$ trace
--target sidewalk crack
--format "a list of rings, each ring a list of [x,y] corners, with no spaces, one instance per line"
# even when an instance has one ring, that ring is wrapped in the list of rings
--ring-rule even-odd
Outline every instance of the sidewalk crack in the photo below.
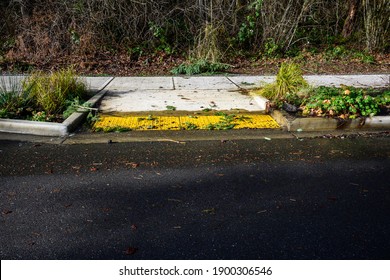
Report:
[[[176,90],[174,78],[173,76],[172,78],[173,90]]]

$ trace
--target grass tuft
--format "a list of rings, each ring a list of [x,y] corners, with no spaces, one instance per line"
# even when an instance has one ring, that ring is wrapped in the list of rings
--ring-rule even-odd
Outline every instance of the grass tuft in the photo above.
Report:
[[[13,76],[3,77],[3,75],[0,79],[0,118],[6,117],[5,118],[21,115],[23,110],[27,107],[31,101],[29,97],[30,92],[31,88],[27,87],[24,89],[22,86],[21,82],[17,77]]]
[[[66,108],[68,100],[72,100],[78,97],[81,98],[86,94],[87,88],[85,84],[77,77],[73,69],[70,68],[47,74],[40,71],[35,72],[28,78],[24,84],[24,88],[31,88],[30,96],[34,101],[36,106],[42,108],[43,111],[51,114],[60,113]]]
[[[266,98],[270,100],[275,100],[283,98],[288,94],[293,94],[298,93],[301,89],[309,86],[306,80],[303,78],[301,69],[298,64],[292,63],[282,63],[276,78],[276,81],[273,83],[265,85],[258,93]]]

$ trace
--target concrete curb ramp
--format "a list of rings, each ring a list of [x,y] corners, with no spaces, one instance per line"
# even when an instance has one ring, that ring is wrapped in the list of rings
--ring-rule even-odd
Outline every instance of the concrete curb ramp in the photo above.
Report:
[[[166,106],[173,106],[179,111],[200,111],[207,108],[219,111],[226,111],[234,109],[239,109],[244,111],[253,112],[265,111],[267,100],[260,96],[255,96],[245,95],[244,91],[251,88],[260,87],[266,83],[273,82],[277,76],[212,76],[168,77],[117,77],[111,82],[107,88],[109,92],[101,102],[100,111],[105,114],[139,112],[157,112],[166,110]],[[314,76],[310,75],[305,77],[310,84],[314,86],[337,86],[344,85],[358,87],[367,87],[378,88],[390,86],[389,75],[328,75]]]
[[[120,117],[110,116],[101,116],[99,120],[94,124],[94,129],[98,131],[133,130],[215,130],[242,129],[267,129],[280,128],[279,124],[269,115],[249,114],[237,114],[217,116],[164,116],[124,116]]]
[[[275,81],[275,76],[239,76],[177,77],[85,77],[91,91],[98,93],[89,101],[94,106],[102,99],[102,103],[98,110],[105,112],[127,112],[152,111],[157,112],[167,110],[167,106],[177,107],[177,110],[192,111],[205,109],[220,110],[242,109],[255,112],[263,111],[267,100],[263,98],[243,95],[241,90],[257,87]],[[73,114],[61,124],[14,120],[0,119],[0,131],[5,132],[49,136],[66,136],[77,128],[85,119],[88,111],[81,111]],[[390,87],[390,74],[381,75],[309,75],[305,77],[312,86],[337,86],[344,85],[364,88],[365,87],[377,88]],[[390,129],[389,117],[365,119],[365,126],[376,129]],[[276,119],[290,130],[299,129],[295,125],[309,130],[311,123],[306,125],[286,122],[281,119]],[[325,126],[325,129],[339,129],[337,120],[329,120],[330,125]],[[23,80],[27,76],[12,76],[16,79]],[[324,129],[321,125],[316,125],[314,129]],[[360,128],[360,125],[348,125],[352,128]]]

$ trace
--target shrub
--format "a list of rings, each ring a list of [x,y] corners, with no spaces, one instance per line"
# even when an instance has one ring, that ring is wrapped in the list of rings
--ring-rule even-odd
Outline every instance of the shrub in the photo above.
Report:
[[[48,74],[41,72],[35,72],[29,77],[24,85],[26,89],[31,87],[31,91],[30,95],[36,106],[49,114],[61,113],[66,108],[67,100],[72,100],[77,97],[83,97],[86,93],[86,85],[77,77],[72,69],[65,69],[67,70],[62,70]]]

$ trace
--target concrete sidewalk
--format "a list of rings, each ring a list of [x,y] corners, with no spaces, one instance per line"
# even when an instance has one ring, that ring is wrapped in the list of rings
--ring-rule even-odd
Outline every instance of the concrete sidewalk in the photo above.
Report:
[[[266,99],[258,96],[254,97],[246,94],[242,89],[255,88],[274,81],[277,76],[268,76],[227,75],[223,76],[200,76],[178,77],[165,76],[155,77],[82,77],[91,91],[98,92],[104,89],[107,91],[101,102],[99,110],[104,113],[151,112],[165,111],[173,108],[178,111],[201,111],[205,109],[222,110],[228,110],[237,109],[252,112],[260,112],[265,110]],[[380,75],[309,75],[304,77],[312,86],[338,86],[342,85],[358,87],[368,87],[375,88],[390,87],[390,73]],[[28,76],[18,75],[10,78],[20,82]],[[8,77],[3,75],[6,87],[10,87]]]
[[[103,99],[99,108],[102,113],[113,113],[117,112],[121,113],[136,112],[150,112],[165,111],[173,108],[179,111],[201,111],[205,109],[222,110],[228,110],[237,109],[250,112],[257,111],[265,111],[266,99],[259,96],[249,96],[243,90],[262,86],[275,80],[275,76],[195,76],[190,77],[116,77],[106,86],[107,93]],[[378,88],[390,86],[390,75],[325,75],[323,76],[305,76],[305,78],[312,86],[338,86],[342,85],[358,87],[367,87]]]
[[[97,92],[103,89],[112,81],[114,77],[109,76],[103,77],[80,77],[82,81],[86,83],[88,89],[93,92]],[[28,78],[28,75],[0,75],[0,84],[5,86],[6,89],[10,90],[12,86],[11,83],[17,83],[22,84],[24,80]]]

